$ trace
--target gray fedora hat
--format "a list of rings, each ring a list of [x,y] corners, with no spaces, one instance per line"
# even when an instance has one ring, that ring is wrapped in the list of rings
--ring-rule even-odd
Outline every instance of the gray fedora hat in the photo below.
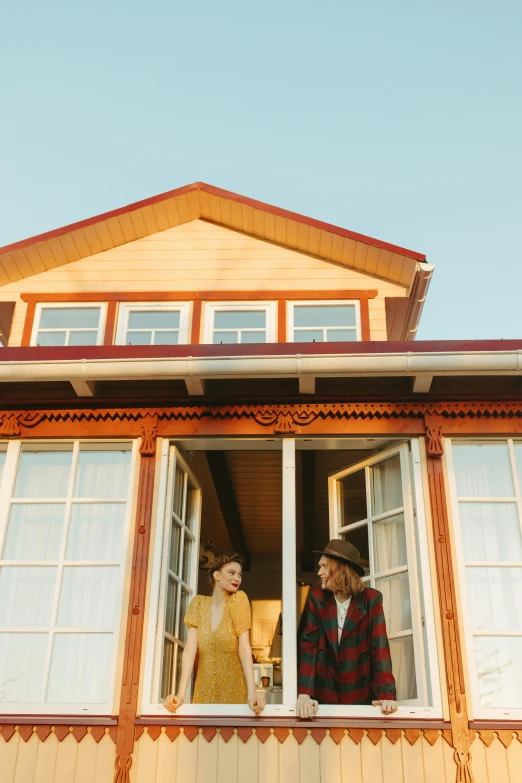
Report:
[[[366,575],[364,569],[359,563],[360,557],[360,552],[349,541],[340,539],[331,539],[328,543],[324,550],[314,550],[315,553],[324,555],[331,558],[335,559],[348,565],[355,570],[358,575],[362,576]]]

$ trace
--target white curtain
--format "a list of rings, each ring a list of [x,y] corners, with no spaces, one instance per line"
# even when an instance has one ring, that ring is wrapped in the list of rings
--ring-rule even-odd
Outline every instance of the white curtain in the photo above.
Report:
[[[6,538],[3,554],[3,560],[57,560],[59,555],[65,511],[65,504],[39,504],[22,503],[11,505]]]
[[[66,560],[95,560],[119,562],[121,553],[123,528],[124,524],[126,507],[126,503],[72,503],[71,515],[66,551]]]
[[[520,708],[522,701],[522,637],[506,637],[476,636],[474,641],[480,705],[485,708]]]
[[[57,567],[37,566],[1,566],[0,571],[0,627],[23,628],[48,627],[50,622],[56,577]]]
[[[493,444],[478,445],[454,444],[453,449],[453,456],[458,497],[514,497],[514,489],[507,443],[491,443]]]
[[[397,455],[379,463],[371,468],[372,500],[372,517],[403,506],[402,493],[402,488],[400,466],[400,457]]]
[[[22,452],[19,462],[14,494],[14,498],[64,498],[67,494],[69,477],[72,459],[72,451],[61,451]]]
[[[389,634],[412,629],[412,622],[408,572],[404,572],[395,575],[378,579],[375,582],[376,589],[383,593],[383,605],[387,628]]]
[[[46,702],[53,703],[91,704],[107,702],[108,697],[108,687],[113,635],[109,633],[103,634],[77,634],[57,633],[54,638],[49,679],[47,689]]]
[[[95,498],[119,498],[123,499],[127,498],[131,451],[96,451],[86,450],[79,453],[74,492],[74,497]]]
[[[373,523],[373,533],[375,568],[376,572],[384,572],[407,565],[407,557],[404,518],[402,513],[395,516]]]
[[[40,702],[46,651],[48,639],[48,633],[0,633],[0,702]]]
[[[406,636],[390,641],[390,650],[391,654],[393,671],[396,682],[397,694],[397,701],[403,701],[417,698],[415,664],[414,658],[413,641],[412,636]]]

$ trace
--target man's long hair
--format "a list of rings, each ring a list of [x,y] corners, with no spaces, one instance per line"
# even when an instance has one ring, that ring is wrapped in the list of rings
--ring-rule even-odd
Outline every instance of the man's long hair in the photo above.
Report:
[[[348,565],[336,559],[328,557],[328,564],[330,572],[327,589],[335,593],[340,593],[350,595],[350,596],[362,593],[365,589],[360,576]]]

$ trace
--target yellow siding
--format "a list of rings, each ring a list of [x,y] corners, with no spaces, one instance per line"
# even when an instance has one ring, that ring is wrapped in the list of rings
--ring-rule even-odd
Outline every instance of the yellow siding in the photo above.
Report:
[[[227,290],[302,290],[305,297],[307,291],[378,289],[378,298],[370,301],[371,339],[386,339],[384,296],[405,296],[406,288],[335,263],[331,263],[200,220],[189,222],[70,263],[43,271],[28,278],[3,286],[0,290],[0,300],[17,300],[21,293],[57,293],[127,291],[192,291],[196,290],[223,291],[225,299]],[[10,345],[15,346],[20,344],[26,308],[25,303],[19,301],[14,314]]]
[[[42,743],[35,733],[25,743],[16,732],[8,743],[0,736],[0,779],[2,783],[112,783],[114,775],[115,747],[113,740],[107,734],[97,744],[89,733],[78,743],[71,734],[59,742],[53,733]]]
[[[245,744],[234,734],[226,744],[218,733],[209,744],[200,734],[191,744],[181,733],[173,743],[163,734],[154,742],[145,731],[136,744],[130,783],[234,783],[361,783],[455,783],[456,773],[452,749],[441,737],[431,746],[423,737],[411,745],[403,735],[394,745],[384,736],[376,745],[365,735],[357,745],[348,735],[338,745],[327,735],[319,745],[310,733],[300,745],[292,734],[281,744],[273,734],[263,743],[252,735]],[[496,779],[491,778],[483,783],[497,783]],[[510,783],[519,779],[512,777]]]

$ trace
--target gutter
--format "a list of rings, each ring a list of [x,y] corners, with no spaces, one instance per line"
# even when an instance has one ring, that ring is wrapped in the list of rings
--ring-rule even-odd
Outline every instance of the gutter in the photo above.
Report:
[[[402,340],[407,341],[414,340],[419,324],[421,315],[434,269],[434,265],[422,262],[418,262],[417,270],[414,279],[409,299],[409,304],[401,337]]]

